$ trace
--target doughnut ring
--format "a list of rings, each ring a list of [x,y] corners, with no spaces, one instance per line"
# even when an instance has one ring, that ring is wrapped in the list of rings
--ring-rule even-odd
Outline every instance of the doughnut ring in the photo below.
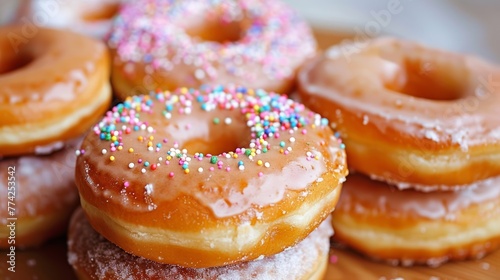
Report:
[[[327,120],[282,95],[239,87],[204,87],[199,90],[186,88],[127,98],[124,103],[115,106],[84,140],[77,160],[76,183],[79,189],[82,206],[92,226],[103,236],[129,253],[159,262],[197,268],[220,266],[275,254],[299,242],[317,227],[334,209],[347,171],[342,143],[333,135]]]
[[[67,31],[38,28],[32,33],[27,33],[25,26],[11,26],[0,28],[0,105],[2,116],[0,120],[0,156],[7,156],[32,153],[56,142],[69,140],[78,137],[98,120],[110,104],[111,92],[108,80],[109,70],[109,57],[104,43]]]
[[[299,75],[299,93],[305,105],[335,122],[344,139],[350,168],[373,178],[394,184],[402,189],[411,187],[426,191],[454,189],[469,185],[476,181],[500,175],[500,115],[497,110],[500,103],[500,83],[494,82],[500,78],[500,68],[474,57],[430,48],[411,42],[388,38],[379,38],[360,45],[353,45],[353,55],[343,55],[339,49],[334,47],[304,66]]]

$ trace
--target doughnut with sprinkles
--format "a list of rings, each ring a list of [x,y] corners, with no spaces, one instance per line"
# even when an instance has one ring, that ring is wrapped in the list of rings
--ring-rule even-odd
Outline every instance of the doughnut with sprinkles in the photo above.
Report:
[[[192,0],[176,1],[154,0],[140,0],[124,4],[115,21],[108,42],[113,58],[112,82],[117,94],[122,100],[131,95],[147,93],[158,88],[172,90],[181,86],[196,87],[206,84],[216,85],[225,84],[234,84],[287,94],[294,85],[296,71],[303,62],[315,54],[316,44],[314,37],[307,23],[297,15],[295,11],[279,0],[240,0],[236,1],[220,0]]]
[[[77,157],[76,182],[79,189],[83,208],[95,230],[127,252],[159,262],[191,267],[214,267],[275,254],[301,241],[311,232],[333,211],[347,172],[343,143],[334,135],[326,119],[283,95],[240,87],[206,87],[198,89],[180,88],[174,91],[155,92],[148,95],[128,97],[124,102],[113,107],[85,138]]]

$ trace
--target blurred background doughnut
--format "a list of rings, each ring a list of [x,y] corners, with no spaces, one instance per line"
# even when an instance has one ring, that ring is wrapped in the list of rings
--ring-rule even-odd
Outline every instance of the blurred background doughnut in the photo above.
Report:
[[[74,0],[19,0],[20,4],[18,10],[18,14],[15,21],[19,23],[25,23],[31,19],[39,26],[54,28],[66,29],[89,36],[100,39],[104,39],[111,29],[112,20],[117,13],[121,4],[127,0],[88,0],[84,1]]]

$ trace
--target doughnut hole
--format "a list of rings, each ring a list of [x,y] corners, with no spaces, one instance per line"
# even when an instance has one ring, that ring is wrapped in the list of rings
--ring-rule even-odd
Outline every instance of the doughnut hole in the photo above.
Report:
[[[167,132],[175,137],[180,149],[186,149],[190,154],[199,153],[217,155],[234,151],[238,148],[244,147],[248,147],[251,139],[251,133],[242,116],[234,111],[228,111],[227,114],[221,114],[213,115],[209,113],[206,119],[196,119],[186,116],[176,116],[176,121],[174,125],[170,125]]]
[[[20,46],[19,49],[9,44],[8,40],[0,40],[0,75],[10,73],[22,68],[26,66],[31,63],[34,59],[33,55],[28,48]]]
[[[190,36],[199,40],[204,41],[209,41],[213,42],[224,43],[237,42],[242,38],[244,33],[247,28],[245,27],[247,23],[245,20],[237,21],[232,21],[228,22],[223,20],[222,17],[216,16],[197,16],[198,19],[191,22],[189,26],[185,26],[183,27],[186,33]]]
[[[446,62],[442,61],[437,57],[433,59],[425,59],[422,57],[406,57],[394,62],[398,64],[399,68],[397,73],[398,79],[390,81],[386,81],[385,86],[388,89],[403,94],[424,99],[446,101],[451,101],[461,99],[471,94],[469,90],[468,78],[470,75],[467,71],[461,60],[450,62]]]

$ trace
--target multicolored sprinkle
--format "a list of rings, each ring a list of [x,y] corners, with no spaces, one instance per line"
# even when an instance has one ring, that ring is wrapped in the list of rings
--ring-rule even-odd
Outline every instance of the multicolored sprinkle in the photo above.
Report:
[[[272,79],[282,79],[292,76],[297,66],[303,58],[314,54],[316,47],[314,38],[307,24],[286,4],[278,0],[239,0],[235,1],[221,0],[143,0],[132,1],[124,5],[114,23],[113,30],[108,39],[108,45],[115,50],[119,61],[123,63],[140,63],[147,66],[144,69],[147,75],[157,71],[170,72],[179,64],[194,66],[192,76],[198,80],[217,80],[218,69],[224,68],[225,73],[251,80],[256,78],[252,71],[245,71],[242,66],[254,63],[260,65],[265,75]],[[203,25],[204,21],[215,18],[220,21],[221,26],[236,22],[242,25],[242,35],[239,40],[220,43],[212,41],[201,41],[189,35],[186,30],[190,25]]]
[[[203,87],[199,89],[181,88],[175,91],[153,92],[149,95],[133,96],[112,108],[99,123],[93,127],[93,134],[102,141],[110,143],[99,152],[112,164],[118,164],[121,155],[136,155],[134,162],[125,162],[125,169],[138,170],[143,174],[161,169],[164,166],[178,166],[176,171],[170,167],[168,177],[172,178],[178,174],[188,174],[193,171],[200,173],[208,171],[245,172],[247,164],[253,164],[264,168],[255,175],[262,176],[273,163],[261,156],[270,152],[275,152],[277,156],[285,156],[295,151],[293,147],[297,137],[301,137],[317,128],[328,126],[328,120],[305,109],[304,105],[289,99],[284,95],[239,87]],[[191,151],[179,146],[176,139],[160,139],[157,130],[162,128],[145,121],[143,115],[157,114],[158,119],[174,123],[172,114],[190,115],[194,111],[210,112],[217,111],[236,110],[245,117],[241,124],[248,127],[250,136],[248,145],[218,154],[210,154],[199,151]],[[317,160],[323,155],[312,148],[304,152],[307,160]],[[203,162],[204,160],[209,168],[198,167],[194,170],[190,168],[193,162]],[[138,147],[143,147],[148,156],[147,160],[142,157]],[[216,124],[218,125],[232,125],[232,121]],[[271,145],[271,138],[273,143],[278,143],[274,149]],[[134,144],[134,147],[127,146],[124,142]],[[122,141],[128,136],[129,141]]]

